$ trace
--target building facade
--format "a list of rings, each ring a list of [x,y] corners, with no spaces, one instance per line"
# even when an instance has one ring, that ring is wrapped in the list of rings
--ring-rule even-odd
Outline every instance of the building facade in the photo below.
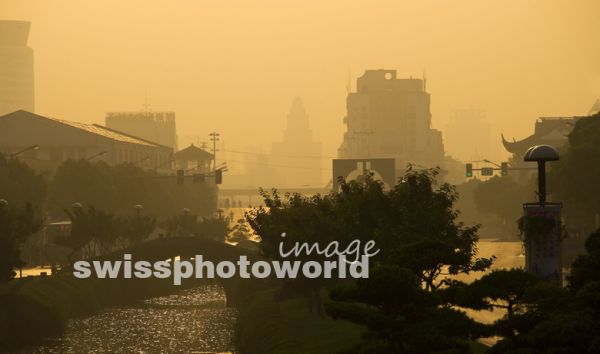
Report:
[[[409,163],[419,167],[430,167],[443,166],[444,158],[444,151],[441,132],[431,128],[430,94],[426,92],[426,80],[416,79],[398,79],[395,70],[367,70],[357,81],[356,92],[349,93],[347,99],[347,114],[344,120],[348,130],[344,133],[342,144],[338,150],[338,157],[343,158],[395,158],[399,177]]]
[[[141,111],[137,112],[111,112],[107,113],[105,120],[106,127],[122,132],[167,146],[175,150],[177,149],[176,121],[174,112],[164,112]]]
[[[123,163],[130,163],[143,168],[166,172],[171,171],[172,149],[168,147],[95,124],[87,124],[62,120],[38,115],[21,110],[0,117],[0,152],[9,155],[26,150],[17,157],[35,169],[52,171],[67,159],[77,160],[84,159],[97,161],[102,160],[112,165]],[[28,149],[35,145],[37,149]]]
[[[519,141],[513,138],[510,142],[502,134],[502,142],[506,151],[512,154],[510,163],[510,167],[517,168],[531,167],[531,163],[525,162],[523,159],[526,152],[530,147],[538,145],[549,145],[557,149],[563,147],[568,141],[568,136],[572,130],[576,122],[580,117],[541,117],[536,120],[533,134]],[[519,170],[509,174],[520,180],[527,180],[526,176],[533,175],[538,172],[534,170]]]
[[[34,73],[33,50],[27,44],[30,26],[30,22],[18,21],[0,21],[0,115],[5,114],[22,109],[33,112],[35,108],[34,103]]]

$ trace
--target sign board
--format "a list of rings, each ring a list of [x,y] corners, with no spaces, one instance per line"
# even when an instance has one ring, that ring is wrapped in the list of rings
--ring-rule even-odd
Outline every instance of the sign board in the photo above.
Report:
[[[374,179],[382,181],[386,189],[391,189],[396,183],[395,158],[368,158],[366,159],[333,159],[333,192],[339,192],[340,185],[339,180],[340,177],[347,182],[354,180],[360,181],[364,180],[365,176],[372,172]]]
[[[489,167],[485,167],[481,168],[481,175],[484,176],[493,176],[494,174],[494,169]]]
[[[530,230],[526,231],[524,236],[525,260],[525,267],[528,272],[538,277],[547,279],[561,284],[562,278],[561,249],[562,228],[561,217],[562,204],[558,203],[525,203],[523,209],[525,218],[534,218],[546,220],[554,227],[545,231],[545,234],[527,234],[535,230]]]

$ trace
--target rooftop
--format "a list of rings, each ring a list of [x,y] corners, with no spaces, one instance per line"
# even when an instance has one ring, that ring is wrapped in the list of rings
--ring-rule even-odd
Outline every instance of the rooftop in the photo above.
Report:
[[[39,115],[23,110],[19,110],[0,117],[0,119],[16,119],[24,115],[31,118],[44,119],[48,120],[93,134],[101,136],[112,140],[129,143],[148,146],[163,147],[162,145],[155,143],[136,137],[96,124],[90,124],[65,120],[49,117]]]

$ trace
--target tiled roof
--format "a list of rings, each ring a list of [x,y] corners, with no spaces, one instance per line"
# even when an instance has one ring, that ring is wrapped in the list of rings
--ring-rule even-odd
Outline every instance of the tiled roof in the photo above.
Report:
[[[30,118],[45,119],[74,128],[79,129],[92,134],[116,141],[135,144],[148,146],[165,148],[169,149],[171,148],[156,143],[121,132],[96,124],[89,124],[65,120],[43,116],[23,110],[19,110],[2,116],[0,116],[1,119],[18,119],[23,116]]]

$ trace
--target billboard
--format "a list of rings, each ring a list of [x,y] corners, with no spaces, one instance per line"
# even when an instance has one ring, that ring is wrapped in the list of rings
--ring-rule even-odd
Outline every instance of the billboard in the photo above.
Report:
[[[365,176],[372,172],[374,180],[379,180],[383,182],[385,188],[388,189],[395,185],[396,180],[395,169],[395,158],[368,158],[364,159],[333,159],[333,192],[339,192],[340,184],[338,180],[340,177],[346,181],[356,180],[359,181],[364,180]]]

